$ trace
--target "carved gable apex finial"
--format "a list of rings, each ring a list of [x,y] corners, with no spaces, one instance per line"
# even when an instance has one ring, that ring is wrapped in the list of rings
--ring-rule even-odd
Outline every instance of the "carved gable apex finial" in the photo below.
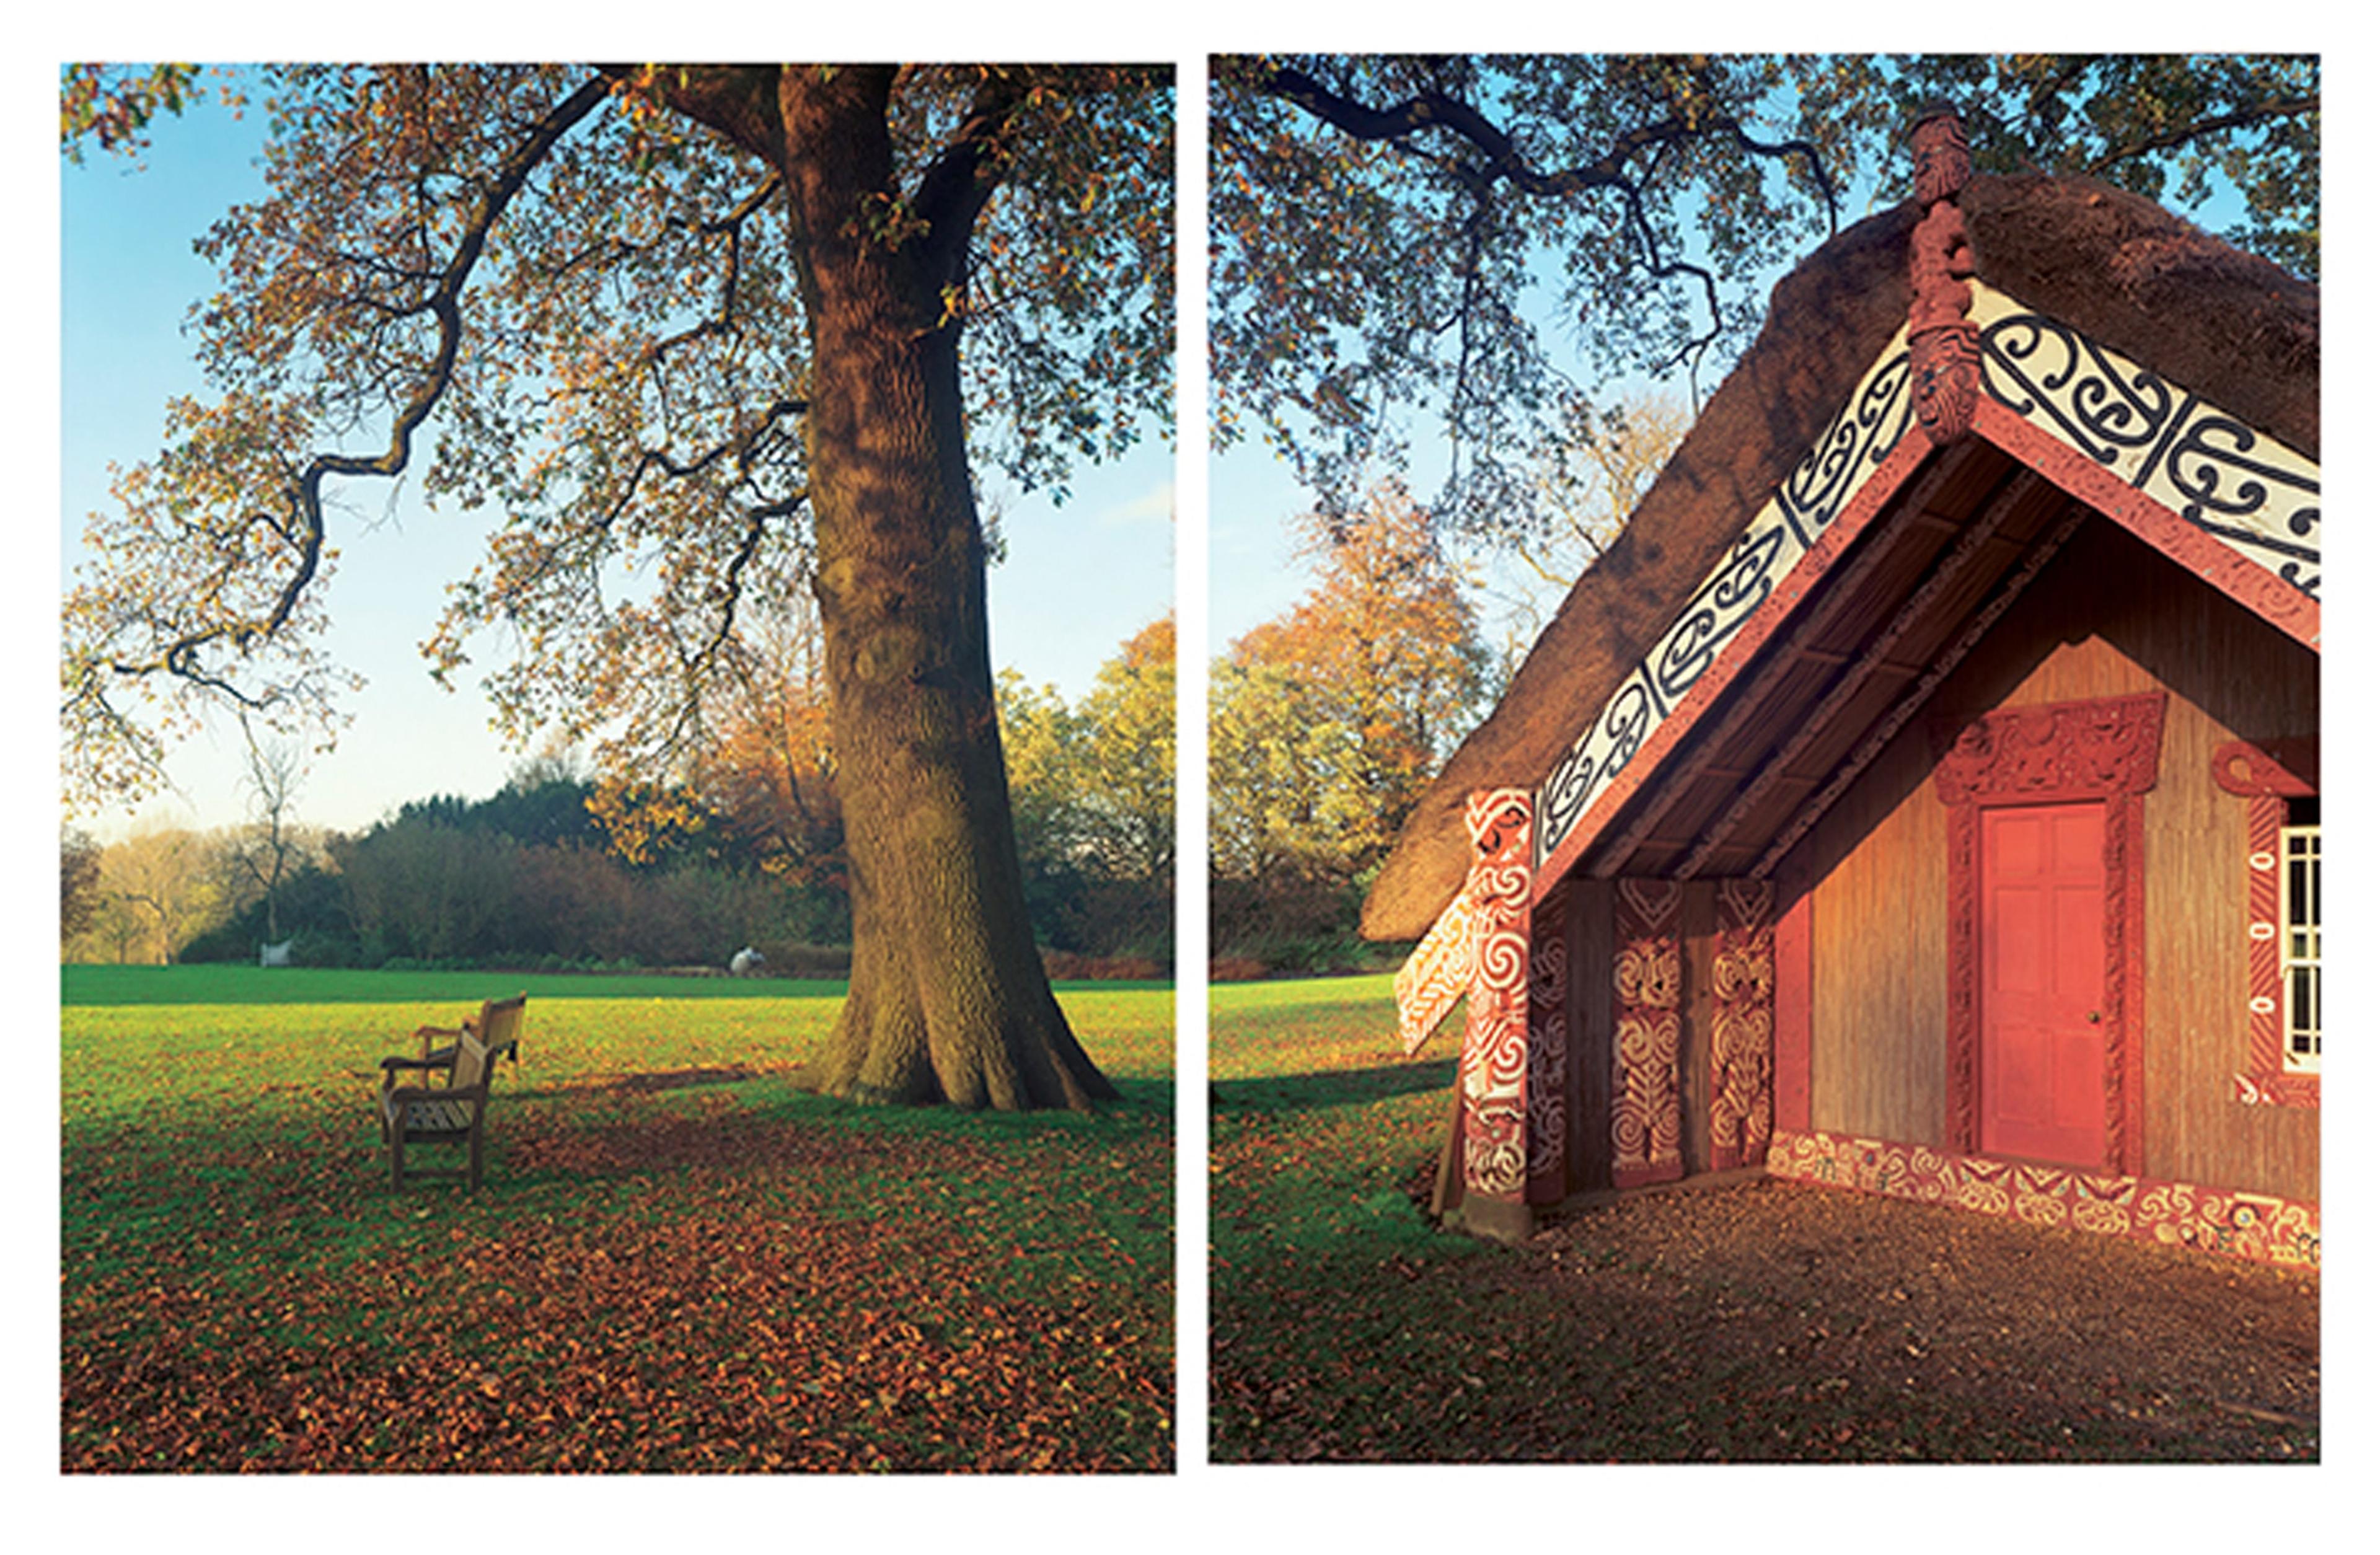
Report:
[[[1973,164],[1960,119],[1947,104],[1932,104],[1921,115],[1912,133],[1915,194],[1925,212],[1912,235],[1909,262],[1912,296],[1908,323],[1913,408],[1917,419],[1936,446],[1945,446],[1966,434],[1971,426],[1982,376],[1977,329],[1966,316],[1973,298],[1966,279],[1973,273],[1973,258],[1956,197],[1968,179]]]
[[[1972,172],[1972,157],[1961,120],[1951,104],[1938,100],[1921,109],[1911,136],[1913,164],[1913,194],[1921,206],[1954,199],[1966,184]]]

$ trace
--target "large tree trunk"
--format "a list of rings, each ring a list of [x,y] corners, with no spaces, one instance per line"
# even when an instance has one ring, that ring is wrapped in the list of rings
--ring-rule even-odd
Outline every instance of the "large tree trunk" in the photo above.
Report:
[[[995,713],[986,612],[985,546],[968,480],[955,322],[944,317],[941,288],[953,273],[945,236],[892,241],[871,228],[895,182],[882,72],[786,70],[779,92],[785,152],[782,160],[812,341],[807,441],[827,677],[852,883],[854,956],[849,996],[828,1049],[825,1087],[856,1099],[1014,1109],[1086,1106],[1116,1094],[1073,1036],[1047,982],[1027,920]]]

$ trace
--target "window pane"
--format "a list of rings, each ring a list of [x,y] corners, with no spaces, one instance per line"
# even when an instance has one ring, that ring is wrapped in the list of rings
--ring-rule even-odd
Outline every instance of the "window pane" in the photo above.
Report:
[[[2319,1017],[2319,967],[2312,966],[2300,966],[2289,968],[2289,1052],[2293,1061],[2318,1058],[2320,1051]]]
[[[2282,942],[2284,967],[2284,1026],[2287,1065],[2292,1069],[2318,1072],[2320,1053],[2320,832],[2318,825],[2291,825],[2281,832],[2285,905]]]

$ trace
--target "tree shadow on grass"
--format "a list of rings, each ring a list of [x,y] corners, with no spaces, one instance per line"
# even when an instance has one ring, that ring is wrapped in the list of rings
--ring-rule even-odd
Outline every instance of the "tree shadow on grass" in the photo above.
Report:
[[[801,1065],[759,1069],[730,1065],[613,1075],[515,1093],[522,1101],[561,1102],[563,1109],[525,1107],[512,1118],[494,1120],[515,1164],[523,1172],[589,1176],[701,1167],[835,1172],[905,1161],[915,1168],[996,1160],[1020,1144],[1071,1137],[1081,1147],[1103,1140],[1121,1147],[1170,1130],[1172,1095],[1171,1081],[1123,1081],[1121,1099],[1085,1115],[1058,1111],[1015,1113],[941,1107],[864,1106],[820,1096]]]
[[[1447,1089],[1454,1080],[1456,1060],[1446,1059],[1356,1069],[1215,1082],[1211,1090],[1216,1110],[1269,1112],[1304,1111],[1338,1106],[1359,1106],[1402,1096]]]

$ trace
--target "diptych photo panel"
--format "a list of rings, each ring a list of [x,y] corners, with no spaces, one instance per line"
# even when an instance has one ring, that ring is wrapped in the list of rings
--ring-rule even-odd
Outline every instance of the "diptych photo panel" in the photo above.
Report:
[[[33,1468],[130,1535],[187,1496],[463,1474],[575,1521],[563,1476],[637,1482],[613,1525],[676,1526],[704,1476],[812,1476],[834,1518],[880,1515],[871,1476],[960,1512],[1010,1497],[1119,1498],[1209,1543],[1239,1506],[1278,1527],[1452,1532],[1466,1491],[1397,1512],[1443,1465],[1530,1465],[1580,1489],[1694,1464],[1789,1507],[1839,1505],[1816,1464],[1916,1464],[1862,1502],[1881,1531],[1930,1464],[2322,1464],[2321,55],[1649,52],[1550,27],[1555,52],[1269,52],[1186,19],[1139,43],[824,49],[836,64],[171,62],[57,65],[57,657],[58,1121],[55,1454]]]

